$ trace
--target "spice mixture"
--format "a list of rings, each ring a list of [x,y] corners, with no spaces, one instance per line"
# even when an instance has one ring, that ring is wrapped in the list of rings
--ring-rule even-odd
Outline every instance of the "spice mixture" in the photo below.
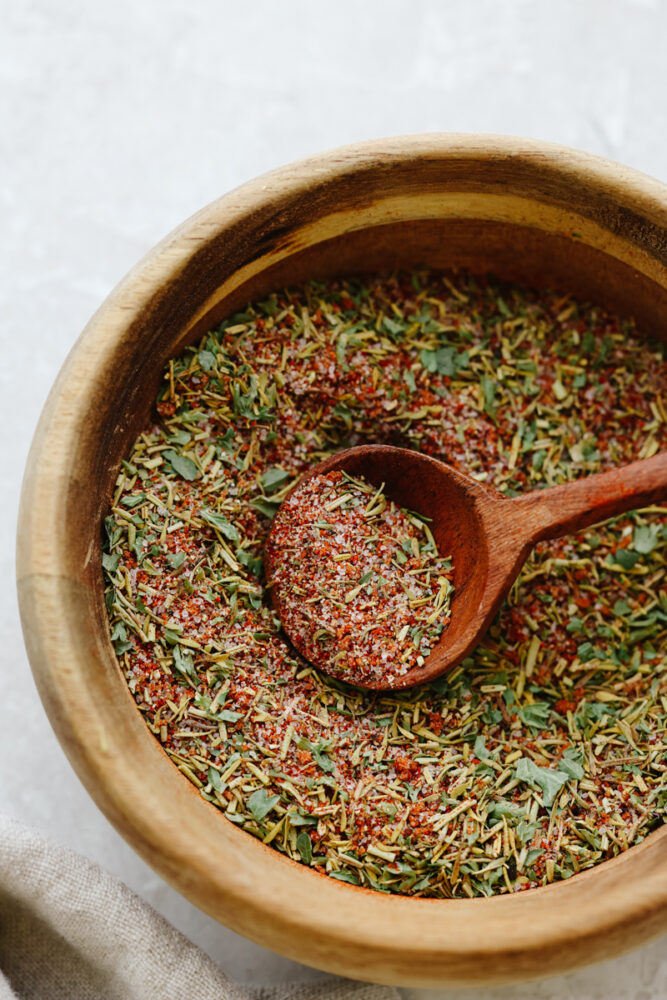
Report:
[[[377,490],[362,478],[352,478],[343,471],[310,478],[287,496],[276,517],[265,549],[267,585],[273,589],[273,602],[283,627],[296,649],[315,665],[351,683],[373,687],[398,681],[413,667],[422,665],[449,620],[451,561],[440,557],[426,518],[387,502],[383,485]]]
[[[287,642],[263,589],[262,554],[271,518],[298,475],[334,450],[366,442],[400,445],[434,455],[508,494],[553,484],[656,453],[667,444],[667,368],[663,349],[637,335],[632,325],[562,297],[470,278],[421,272],[359,281],[335,281],[277,294],[230,318],[168,365],[155,416],[122,466],[106,525],[107,605],[116,652],[144,720],[182,773],[232,822],[288,856],[342,881],[383,891],[430,896],[475,896],[516,891],[570,876],[630,847],[665,820],[667,801],[666,508],[655,507],[621,517],[579,535],[538,546],[476,653],[435,683],[403,691],[371,693],[317,672]]]

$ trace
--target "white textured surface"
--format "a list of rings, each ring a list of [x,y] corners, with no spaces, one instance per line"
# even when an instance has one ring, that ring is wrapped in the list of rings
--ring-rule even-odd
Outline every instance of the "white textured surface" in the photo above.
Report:
[[[14,525],[21,475],[33,429],[48,389],[77,334],[113,285],[161,236],[208,201],[265,170],[310,153],[358,139],[429,130],[508,132],[558,141],[608,155],[667,181],[667,75],[665,59],[667,5],[659,0],[441,0],[245,0],[112,0],[0,0],[0,289],[2,364],[0,371],[1,518],[0,537],[0,810],[37,825],[122,878],[240,980],[308,978],[318,975],[247,942],[211,921],[172,891],[137,858],[104,819],[77,781],[52,733],[34,689],[21,638],[13,581]],[[662,1000],[667,994],[667,957],[663,940],[613,962],[540,984],[484,991],[485,1000],[515,997],[524,1000]],[[414,991],[404,991],[409,1000],[463,997],[458,991]]]

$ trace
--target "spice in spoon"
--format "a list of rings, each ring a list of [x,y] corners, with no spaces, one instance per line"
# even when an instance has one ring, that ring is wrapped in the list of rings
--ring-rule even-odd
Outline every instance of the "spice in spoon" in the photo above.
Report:
[[[398,507],[385,496],[383,484],[377,489],[365,480],[335,471],[312,477],[288,495],[276,517],[265,551],[268,584],[273,588],[273,601],[285,630],[295,647],[313,664],[350,683],[371,687],[398,681],[414,667],[422,666],[449,620],[452,562],[440,556],[426,518]]]

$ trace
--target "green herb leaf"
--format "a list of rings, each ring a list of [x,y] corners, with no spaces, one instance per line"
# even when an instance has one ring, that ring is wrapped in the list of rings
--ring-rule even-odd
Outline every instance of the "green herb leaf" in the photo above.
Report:
[[[640,557],[639,553],[626,549],[617,549],[614,555],[615,562],[625,569],[632,569]]]
[[[172,450],[165,450],[162,455],[174,472],[175,472],[187,481],[195,481],[199,476],[199,470],[192,460]]]
[[[252,501],[252,506],[269,519],[273,519],[280,505],[279,503],[266,500],[260,498]]]
[[[550,705],[546,702],[535,702],[520,709],[518,714],[523,722],[532,728],[539,730],[545,729],[549,727]]]
[[[581,343],[582,353],[590,354],[594,351],[596,343],[595,338],[589,330],[585,330]]]
[[[643,554],[648,554],[654,550],[658,544],[661,532],[660,526],[656,523],[651,525],[639,525],[635,527],[633,535],[633,547],[636,552]]]
[[[235,722],[242,718],[242,713],[234,711],[227,709],[221,709],[216,713],[216,718],[224,722]]]
[[[558,770],[568,775],[571,779],[576,780],[582,779],[585,773],[582,765],[583,761],[583,754],[574,747],[568,747],[564,752],[563,756],[558,762]]]
[[[290,477],[291,473],[280,467],[275,467],[267,470],[261,478],[261,483],[263,488],[266,493],[270,493],[274,492],[282,487]]]
[[[486,746],[484,737],[481,734],[476,737],[473,749],[473,754],[481,760],[484,760],[492,756]]]
[[[259,789],[252,794],[248,800],[248,806],[255,820],[261,822],[272,809],[277,805],[280,800],[280,796],[276,795],[269,796],[265,789]]]
[[[537,766],[531,758],[522,757],[517,763],[515,771],[515,776],[518,780],[523,781],[533,787],[537,786],[541,791],[545,807],[550,807],[561,789],[569,779],[569,775],[560,771]]]
[[[219,773],[218,770],[212,767],[209,767],[208,774],[208,778],[210,783],[215,790],[219,792],[223,791],[225,786],[224,786]]]
[[[409,324],[404,321],[392,319],[388,317],[385,317],[382,322],[382,327],[394,340],[400,337],[401,334],[409,328]]]
[[[599,655],[599,650],[587,641],[580,644],[577,648],[577,653],[581,662],[587,662]]]
[[[288,810],[287,815],[290,825],[294,827],[305,826],[312,826],[316,825],[318,821],[318,817],[311,814],[300,809],[294,809],[292,808]]]
[[[236,553],[236,557],[240,564],[244,566],[254,575],[258,577],[262,574],[263,560],[261,556],[256,556],[250,551],[246,549],[237,549]]]
[[[582,443],[582,452],[585,462],[598,462],[601,456],[594,441],[587,440]]]
[[[253,409],[253,404],[257,398],[256,377],[250,380],[250,387],[246,393],[242,393],[239,382],[234,383],[232,390],[234,409],[237,415],[251,419],[255,417],[256,415]]]
[[[198,355],[198,360],[201,367],[205,372],[209,372],[216,366],[216,355],[208,350],[201,350]]]
[[[532,465],[534,469],[538,472],[540,472],[543,466],[547,456],[547,450],[538,450],[533,453]]]
[[[119,656],[128,650],[133,648],[133,643],[127,639],[127,633],[126,628],[123,622],[119,622],[115,625],[111,635],[111,639],[114,645],[115,652]]]
[[[118,567],[120,559],[120,554],[110,554],[104,553],[102,557],[102,564],[104,569],[111,573],[115,573]]]
[[[108,547],[112,549],[122,535],[122,531],[116,523],[115,519],[111,516],[109,516],[104,519],[104,526]]]
[[[256,375],[250,375],[248,392],[242,393],[240,382],[235,382],[232,387],[232,395],[234,410],[237,415],[253,421],[270,421],[274,419],[272,411],[276,404],[277,399],[275,386],[269,387],[264,394],[268,404],[264,406],[257,406],[258,394],[258,381]]]
[[[190,442],[192,438],[191,434],[183,429],[180,428],[170,435],[168,439],[170,443],[175,443],[184,446]]]
[[[207,414],[200,410],[193,410],[186,408],[181,408],[178,413],[180,421],[188,423],[201,422],[207,418]]]
[[[344,403],[337,403],[332,409],[332,415],[342,420],[348,429],[352,429],[352,419],[354,415],[352,410]]]
[[[489,806],[489,817],[487,821],[487,825],[492,825],[496,823],[498,819],[504,816],[516,819],[520,816],[525,815],[526,811],[525,807],[519,804],[504,800],[500,800],[491,803]]]
[[[231,524],[227,518],[223,515],[207,509],[203,507],[199,514],[203,521],[204,521],[218,530],[227,539],[234,542],[239,541],[239,534],[235,525]]]
[[[484,402],[484,408],[486,413],[493,418],[495,418],[496,412],[496,403],[495,401],[497,385],[495,380],[486,375],[482,375],[480,382],[482,390]]]
[[[517,837],[521,843],[524,846],[533,841],[535,835],[541,828],[539,823],[533,823],[523,820],[518,823],[515,831]]]
[[[310,864],[313,856],[311,839],[308,833],[303,831],[297,836],[296,845],[302,860],[306,864]]]
[[[130,494],[122,498],[121,503],[124,506],[131,509],[144,503],[146,499],[146,495],[144,491],[136,493]]]
[[[235,451],[235,436],[233,428],[229,427],[223,436],[217,437],[216,442],[219,450],[232,455]]]
[[[330,877],[344,882],[359,886],[360,882],[359,877],[350,871],[340,870],[338,871],[328,873]]]
[[[460,370],[467,368],[469,363],[468,351],[459,353],[452,345],[433,350],[422,349],[420,353],[420,360],[424,368],[431,373],[437,373],[451,377],[456,376]]]
[[[186,651],[178,645],[173,646],[174,665],[178,672],[186,678],[196,684],[199,679],[195,669],[192,654]]]

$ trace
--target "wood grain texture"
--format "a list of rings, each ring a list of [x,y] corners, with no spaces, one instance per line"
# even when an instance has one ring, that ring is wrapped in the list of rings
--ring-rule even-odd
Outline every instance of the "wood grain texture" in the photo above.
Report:
[[[359,686],[376,689],[403,688],[432,681],[466,657],[482,639],[537,541],[554,539],[640,507],[667,501],[667,451],[623,467],[509,499],[435,458],[406,449],[383,445],[365,445],[343,450],[310,468],[299,480],[296,487],[314,477],[342,470],[353,476],[364,478],[376,488],[385,487],[386,495],[399,505],[427,516],[440,553],[452,557],[454,592],[451,603],[451,622],[423,664],[394,679],[357,682]],[[275,577],[280,557],[273,530],[281,524],[279,511],[264,548],[267,580]],[[280,584],[271,589],[273,604],[283,622],[289,621]],[[314,665],[326,670],[328,655]],[[289,638],[298,641],[287,626],[283,626]]]
[[[538,285],[548,284],[626,312],[658,337],[667,333],[667,202],[665,186],[624,167],[561,147],[506,137],[434,135],[379,141],[339,150],[269,173],[208,206],[163,241],[121,283],[90,322],[67,361],[48,399],[33,443],[24,480],[18,539],[18,582],[24,634],[35,677],[49,717],[75,769],[103,812],[150,865],[199,907],[242,934],[289,957],[348,976],[406,985],[504,982],[562,972],[590,961],[612,957],[667,929],[667,828],[621,856],[568,881],[515,895],[486,899],[439,901],[384,896],[330,880],[287,859],[226,822],[176,770],[146,728],[128,690],[107,637],[101,568],[101,524],[121,459],[147,421],[165,362],[207,327],[254,296],[302,278],[404,265],[463,266]]]

